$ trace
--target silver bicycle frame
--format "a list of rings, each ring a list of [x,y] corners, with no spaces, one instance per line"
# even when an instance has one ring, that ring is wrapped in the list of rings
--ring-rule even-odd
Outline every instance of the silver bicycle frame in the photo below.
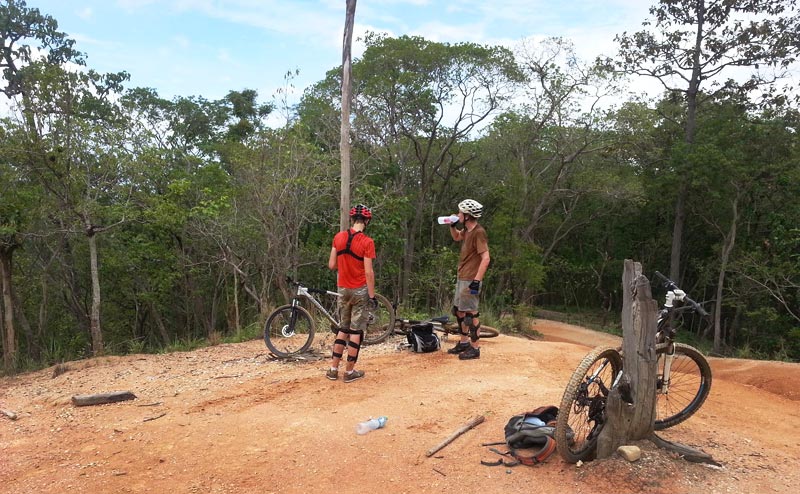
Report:
[[[298,284],[296,295],[292,301],[292,306],[295,306],[299,305],[299,297],[303,297],[308,300],[333,324],[338,327],[339,321],[335,319],[315,297],[308,291],[307,287]],[[339,293],[326,290],[325,294],[330,296],[341,297]]]

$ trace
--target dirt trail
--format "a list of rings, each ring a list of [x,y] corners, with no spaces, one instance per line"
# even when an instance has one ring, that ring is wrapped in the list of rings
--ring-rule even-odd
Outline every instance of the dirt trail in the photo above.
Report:
[[[16,422],[0,416],[0,492],[10,494],[83,492],[224,493],[306,492],[431,493],[529,493],[533,482],[539,493],[647,492],[652,493],[794,493],[800,480],[796,459],[800,457],[800,364],[710,358],[715,378],[709,399],[693,418],[663,434],[666,438],[704,450],[724,465],[720,468],[690,463],[643,443],[644,457],[633,465],[616,458],[588,463],[580,467],[562,462],[557,456],[536,467],[485,467],[479,461],[498,457],[480,444],[501,440],[503,427],[512,414],[541,405],[559,404],[565,383],[590,346],[616,343],[620,339],[561,323],[537,320],[533,327],[545,336],[539,341],[505,336],[483,341],[482,359],[464,362],[443,352],[421,355],[396,350],[401,338],[363,350],[359,363],[367,377],[350,384],[325,379],[326,359],[292,363],[271,361],[261,340],[182,353],[103,358],[67,364],[68,371],[53,378],[53,369],[0,380],[0,407],[18,413]],[[74,395],[126,390],[136,393],[137,400],[101,406],[73,407],[69,399]],[[428,459],[424,453],[476,415],[484,415],[487,420]],[[361,437],[354,433],[356,422],[381,414],[390,417],[386,427]],[[314,346],[327,357],[330,340],[324,336]]]

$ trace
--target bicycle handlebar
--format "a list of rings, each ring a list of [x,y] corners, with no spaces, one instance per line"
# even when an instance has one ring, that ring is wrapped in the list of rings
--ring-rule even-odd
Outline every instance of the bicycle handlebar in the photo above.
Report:
[[[707,317],[709,314],[700,304],[692,299],[687,295],[683,296],[683,301],[687,303],[693,307],[695,311],[703,317]],[[680,290],[676,283],[662,274],[658,271],[654,271],[655,275],[659,278],[664,282],[664,286],[669,290]]]
[[[328,290],[316,288],[306,287],[300,282],[294,280],[289,277],[286,278],[287,283],[293,286],[298,287],[302,287],[308,292],[313,294],[317,294],[324,295],[330,293],[336,293],[334,292],[329,292]]]

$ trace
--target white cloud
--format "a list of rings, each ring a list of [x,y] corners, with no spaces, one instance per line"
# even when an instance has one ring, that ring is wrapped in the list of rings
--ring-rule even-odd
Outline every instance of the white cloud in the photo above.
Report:
[[[77,15],[80,18],[85,20],[89,20],[93,18],[94,12],[93,14],[93,9],[90,7],[86,7],[78,12]]]

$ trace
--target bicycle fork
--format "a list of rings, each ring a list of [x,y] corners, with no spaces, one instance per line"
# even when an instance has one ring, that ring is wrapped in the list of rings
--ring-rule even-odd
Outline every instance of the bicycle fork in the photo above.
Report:
[[[656,389],[656,393],[665,395],[669,394],[670,379],[671,373],[671,367],[675,354],[675,346],[671,344],[669,350],[663,354],[663,367],[660,365],[662,372],[657,378]]]

